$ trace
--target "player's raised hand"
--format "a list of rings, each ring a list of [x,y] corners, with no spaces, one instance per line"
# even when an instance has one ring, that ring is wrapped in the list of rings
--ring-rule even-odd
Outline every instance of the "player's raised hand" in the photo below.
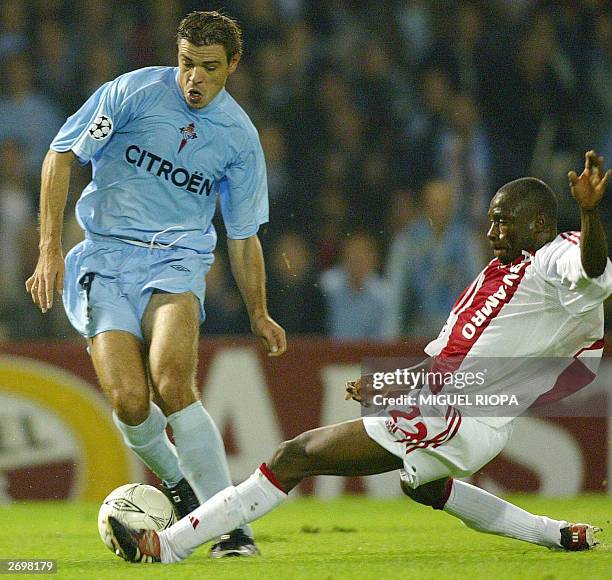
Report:
[[[612,174],[612,170],[609,170],[604,173],[603,167],[604,161],[603,157],[597,155],[594,150],[589,150],[585,156],[585,166],[583,171],[579,177],[574,171],[570,171],[568,175],[571,193],[583,210],[591,210],[597,207],[603,196],[609,179]]]
[[[345,387],[345,400],[353,400],[361,403],[361,378],[358,379],[353,381],[347,381]]]
[[[268,352],[268,356],[275,357],[284,354],[287,348],[287,344],[285,330],[279,325],[268,315],[261,315],[253,318],[251,322],[252,331],[255,335],[260,337],[265,347]]]
[[[55,250],[53,251],[42,251],[40,255],[34,272],[25,284],[27,292],[31,294],[34,303],[45,313],[53,306],[54,291],[56,290],[60,295],[63,291],[64,271],[64,259],[61,250]]]

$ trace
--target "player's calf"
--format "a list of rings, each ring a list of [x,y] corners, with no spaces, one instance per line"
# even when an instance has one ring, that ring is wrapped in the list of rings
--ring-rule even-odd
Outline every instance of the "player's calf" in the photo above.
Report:
[[[267,465],[281,484],[284,490],[289,491],[306,477],[321,475],[350,476],[361,476],[377,474],[402,468],[402,460],[371,439],[366,431],[362,420],[358,419],[310,430],[281,445]]]
[[[132,426],[140,425],[146,420],[149,415],[150,403],[148,397],[141,397],[139,393],[116,389],[107,393],[112,407],[115,413],[122,423]]]

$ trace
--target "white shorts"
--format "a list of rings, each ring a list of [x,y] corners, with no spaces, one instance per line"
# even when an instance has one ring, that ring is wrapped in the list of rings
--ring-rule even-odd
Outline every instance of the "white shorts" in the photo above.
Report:
[[[448,477],[465,477],[476,472],[498,455],[506,444],[512,431],[512,426],[510,422],[500,427],[492,427],[472,417],[462,417],[457,409],[450,407],[445,417],[422,417],[418,408],[414,407],[413,412],[399,411],[392,411],[386,417],[364,417],[363,421],[366,431],[371,438],[385,449],[403,460],[404,466],[401,477],[413,489],[429,482]]]

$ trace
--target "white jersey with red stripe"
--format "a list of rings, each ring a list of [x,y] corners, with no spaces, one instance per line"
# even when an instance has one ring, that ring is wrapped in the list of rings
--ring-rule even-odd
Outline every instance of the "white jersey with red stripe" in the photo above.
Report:
[[[467,387],[464,392],[517,393],[517,387],[532,402],[559,386],[559,376],[575,357],[590,357],[591,381],[603,351],[604,319],[603,302],[612,292],[612,264],[609,259],[604,273],[599,278],[589,278],[583,270],[580,255],[580,232],[565,232],[532,254],[526,252],[511,264],[505,265],[494,258],[459,297],[438,337],[427,345],[425,352],[436,359],[436,368],[455,371],[468,369],[472,358],[505,358],[505,363],[488,370],[484,384]],[[557,357],[564,361],[564,367],[550,373],[551,368],[536,377],[522,376],[526,357],[550,358]],[[493,425],[503,424],[513,417],[482,417],[483,421]]]
[[[425,348],[426,352],[434,358],[433,370],[468,372],[474,367],[487,370],[485,381],[464,386],[460,392],[472,395],[513,393],[521,396],[521,410],[541,401],[555,400],[591,382],[603,351],[603,302],[612,292],[612,265],[609,259],[604,273],[596,279],[588,279],[581,265],[579,232],[568,232],[560,235],[533,254],[525,253],[512,264],[504,265],[493,259],[458,299],[440,335]],[[512,431],[511,420],[519,414],[515,409],[504,417],[504,409],[492,408],[476,414],[470,405],[434,404],[387,410],[387,416],[364,417],[363,421],[367,434],[381,446],[403,460],[402,480],[413,488],[446,477],[462,477],[474,473],[494,458],[504,447]],[[453,392],[433,379],[421,389],[422,396]]]

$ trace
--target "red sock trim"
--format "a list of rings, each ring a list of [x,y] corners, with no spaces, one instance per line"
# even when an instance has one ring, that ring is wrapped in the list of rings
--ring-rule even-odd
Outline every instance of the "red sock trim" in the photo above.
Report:
[[[453,478],[449,478],[445,487],[444,493],[442,497],[439,502],[432,504],[432,508],[438,510],[443,510],[450,496],[452,490],[453,482]]]
[[[278,489],[282,492],[287,495],[287,492],[285,491],[273,472],[270,469],[265,462],[260,465],[259,469],[264,476]]]

